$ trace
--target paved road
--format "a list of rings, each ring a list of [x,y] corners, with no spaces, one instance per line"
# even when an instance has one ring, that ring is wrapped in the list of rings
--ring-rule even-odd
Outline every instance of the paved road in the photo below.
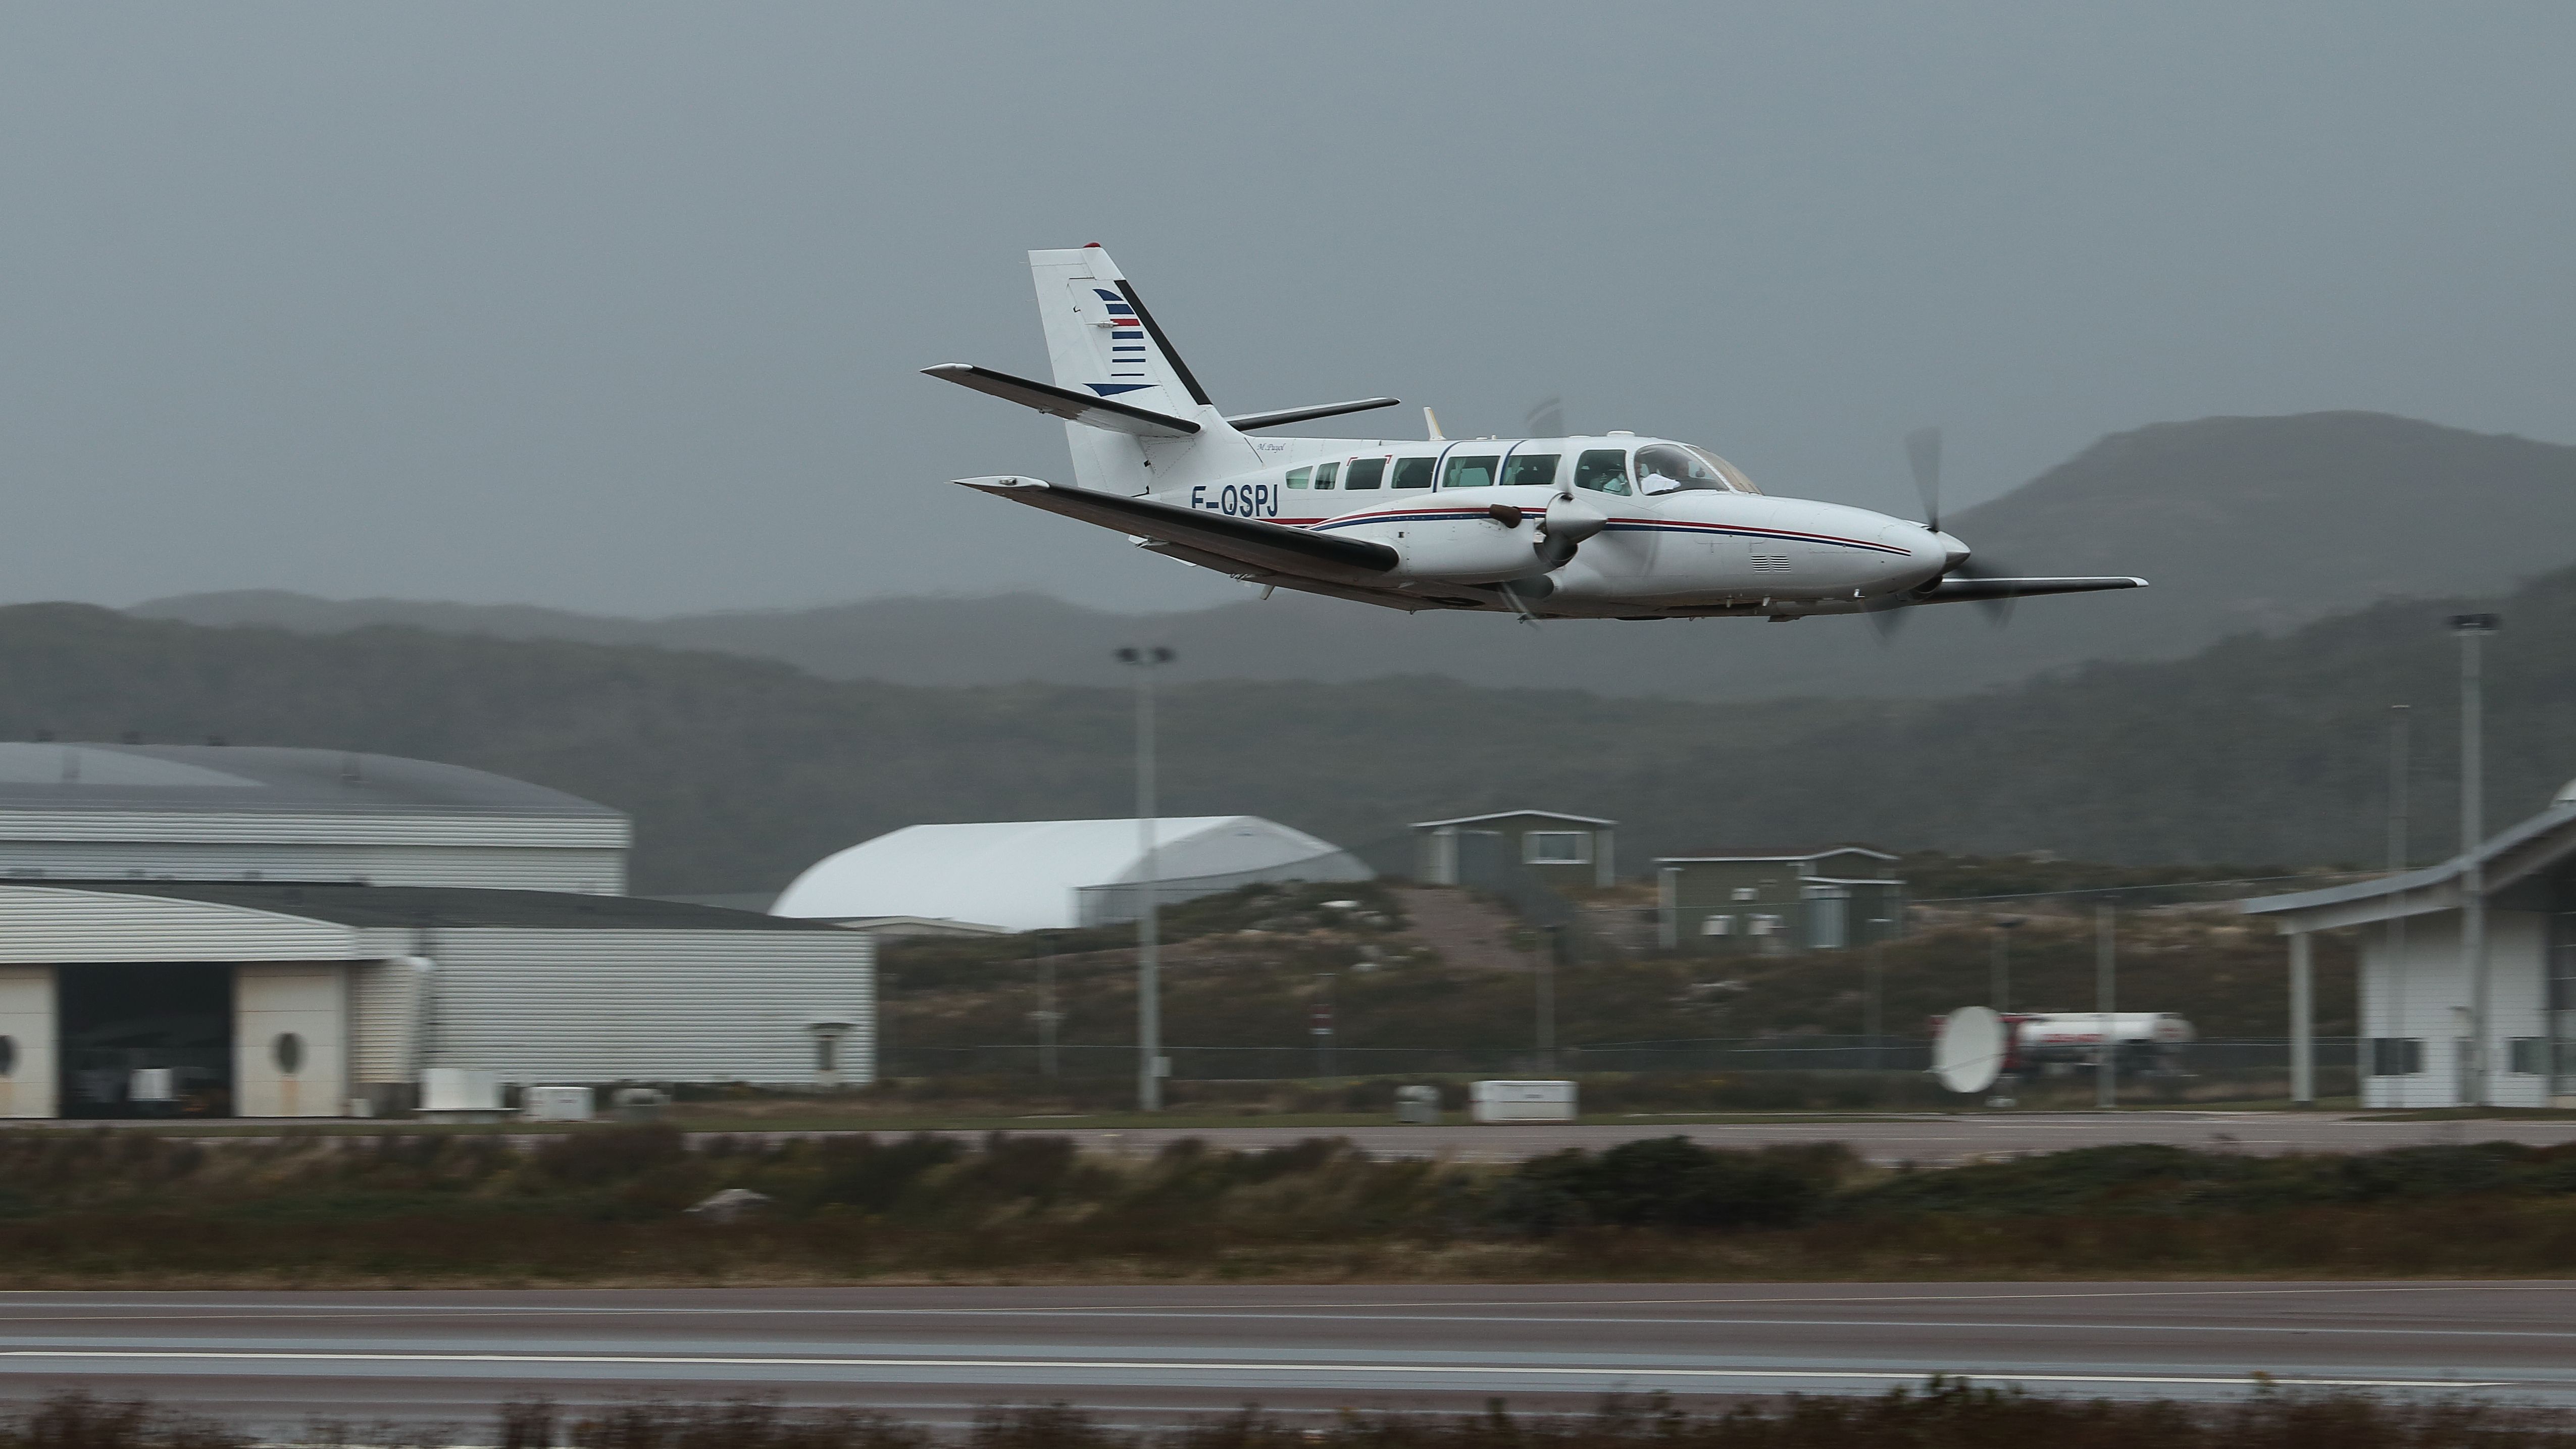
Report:
[[[1328,1130],[1249,1126],[1196,1130],[1071,1131],[1084,1146],[1144,1151],[1172,1138],[1194,1136],[1222,1146],[1254,1148],[1317,1135],[1342,1135],[1378,1154],[1427,1156],[1443,1152],[1474,1160],[1512,1160],[1569,1147],[1597,1148],[1640,1137],[1683,1135],[1712,1147],[1794,1142],[1844,1142],[1874,1162],[1934,1165],[1983,1157],[2113,1143],[2148,1142],[2255,1152],[2364,1151],[2403,1145],[2503,1140],[2548,1146],[2576,1141],[2576,1120],[2394,1121],[2335,1113],[2160,1112],[1945,1115],[1856,1121],[1781,1119],[1751,1124],[1695,1125],[1643,1117],[1619,1124],[1340,1128]]]
[[[967,1288],[423,1293],[0,1293],[0,1392],[17,1399],[69,1383],[194,1407],[282,1433],[311,1416],[453,1422],[474,1443],[495,1398],[541,1392],[572,1404],[646,1395],[776,1394],[791,1403],[872,1405],[938,1424],[963,1423],[979,1404],[1063,1399],[1136,1424],[1257,1401],[1291,1413],[1340,1407],[1469,1408],[1498,1395],[1526,1408],[1580,1408],[1605,1390],[1665,1390],[1689,1398],[1794,1392],[1873,1392],[1945,1371],[2075,1395],[2217,1398],[2245,1392],[2258,1371],[2288,1382],[2398,1393],[2467,1392],[2576,1405],[2576,1283],[2256,1283]]]

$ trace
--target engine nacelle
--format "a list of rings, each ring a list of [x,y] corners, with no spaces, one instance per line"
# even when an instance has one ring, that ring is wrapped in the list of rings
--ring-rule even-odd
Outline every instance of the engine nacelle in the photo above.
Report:
[[[1489,583],[1536,575],[1548,568],[1539,553],[1534,519],[1508,524],[1497,518],[1389,521],[1360,535],[1398,550],[1400,561],[1387,577],[1395,579],[1460,583]]]

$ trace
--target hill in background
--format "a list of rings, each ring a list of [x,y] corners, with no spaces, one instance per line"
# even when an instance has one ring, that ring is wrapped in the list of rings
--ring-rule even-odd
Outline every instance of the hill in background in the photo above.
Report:
[[[2037,849],[2105,861],[2374,861],[2380,852],[2386,705],[2418,705],[2416,806],[2427,858],[2447,851],[2455,745],[2455,647],[2439,621],[2464,603],[2406,602],[2317,623],[2280,638],[2238,637],[2182,661],[2107,664],[1966,697],[1911,701],[1799,700],[1724,706],[1534,689],[1495,690],[1425,676],[1337,685],[1213,681],[1171,689],[1165,710],[1163,800],[1173,814],[1260,813],[1358,849],[1399,835],[1408,821],[1528,805],[1618,818],[1622,865],[1635,872],[1654,854],[1732,843],[1841,837],[1989,855]],[[464,637],[385,627],[316,637],[263,628],[209,629],[68,604],[0,608],[0,737],[200,739],[382,751],[472,765],[565,789],[632,812],[639,819],[638,890],[772,890],[828,851],[903,825],[930,821],[1117,816],[1129,808],[1132,704],[1124,689],[1031,685],[955,689],[824,680],[775,662],[638,647]],[[2536,809],[2576,763],[2576,569],[2548,576],[2497,602],[2508,630],[2489,646],[2490,819],[2506,823]]]
[[[1437,675],[1481,686],[1578,688],[1608,694],[1731,699],[1957,693],[2095,659],[2178,659],[2235,633],[2275,632],[2392,597],[2485,592],[2576,560],[2576,448],[2469,432],[2377,414],[2347,412],[2165,424],[2112,436],[2005,497],[1959,514],[1951,525],[1985,557],[2026,573],[2135,573],[2153,581],[2146,592],[2027,601],[2000,632],[1979,611],[1954,606],[1913,611],[1893,648],[1859,619],[1557,623],[1533,629],[1499,617],[1396,613],[1288,593],[1213,609],[1142,617],[1103,613],[1028,594],[968,599],[891,599],[812,610],[619,619],[537,608],[377,600],[331,601],[272,591],[155,600],[134,613],[201,624],[266,624],[317,635],[386,623],[492,637],[707,649],[784,661],[824,677],[929,685],[1114,683],[1110,651],[1123,643],[1166,642],[1181,654],[1173,677],[1349,682],[1401,674]]]

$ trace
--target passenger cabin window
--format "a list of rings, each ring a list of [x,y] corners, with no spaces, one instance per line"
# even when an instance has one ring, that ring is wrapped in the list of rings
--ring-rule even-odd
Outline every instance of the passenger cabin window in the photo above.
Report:
[[[1590,489],[1618,496],[1628,496],[1631,491],[1626,472],[1626,455],[1623,449],[1587,450],[1579,455],[1574,483],[1577,488]]]
[[[1374,490],[1381,486],[1387,460],[1383,458],[1353,459],[1346,468],[1343,485],[1344,491]]]
[[[1394,460],[1393,474],[1390,486],[1395,489],[1430,489],[1433,485],[1435,469],[1438,461],[1437,457],[1407,457]]]
[[[1501,482],[1503,486],[1553,486],[1561,456],[1556,454],[1535,455],[1513,454],[1505,464]]]
[[[1495,456],[1465,456],[1453,455],[1447,460],[1442,472],[1441,487],[1445,489],[1489,487],[1493,485],[1499,457]]]
[[[1309,467],[1290,470],[1286,476],[1286,487],[1290,489],[1305,489],[1309,487],[1313,469]]]
[[[1313,480],[1313,488],[1317,490],[1332,490],[1335,486],[1336,475],[1339,465],[1334,462],[1315,466]]]
[[[1736,491],[1731,481],[1709,455],[1674,444],[1653,444],[1640,449],[1636,456],[1636,470],[1640,491],[1649,497],[1681,491]]]

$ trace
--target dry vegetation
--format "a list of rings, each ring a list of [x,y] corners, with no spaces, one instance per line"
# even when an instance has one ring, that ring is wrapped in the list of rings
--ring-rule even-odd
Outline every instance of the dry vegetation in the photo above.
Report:
[[[1837,1146],[1714,1150],[1669,1137],[1500,1165],[1374,1160],[1335,1139],[1231,1153],[1183,1139],[1148,1157],[1085,1156],[1057,1137],[712,1139],[693,1145],[668,1128],[624,1128],[553,1137],[525,1147],[494,1137],[307,1138],[211,1145],[135,1134],[0,1133],[0,1287],[839,1283],[901,1281],[1716,1279],[2300,1275],[2561,1275],[2576,1258],[2576,1148],[2428,1147],[2349,1156],[2264,1157],[2147,1146],[2093,1148],[1935,1171],[1873,1170]],[[739,1221],[713,1222],[685,1210],[729,1187],[761,1194],[766,1207]]]
[[[2077,1449],[2446,1449],[2568,1449],[2576,1430],[2565,1412],[2455,1400],[2378,1400],[2358,1395],[2263,1392],[2227,1406],[2048,1398],[1936,1377],[1926,1385],[1869,1397],[1791,1399],[1692,1412],[1662,1397],[1604,1399],[1591,1413],[1559,1416],[1514,1414],[1499,1399],[1484,1412],[1449,1416],[1349,1411],[1327,1419],[1276,1416],[1253,1406],[1161,1433],[1114,1428],[1064,1405],[995,1407],[954,1440],[879,1414],[844,1410],[793,1411],[753,1399],[710,1403],[641,1402],[582,1410],[522,1400],[500,1404],[486,1427],[311,1424],[297,1440],[308,1449],[424,1449],[460,1441],[523,1449],[926,1449],[948,1442],[974,1449],[1489,1449],[2026,1449],[2035,1444]],[[66,1393],[21,1414],[0,1417],[0,1449],[252,1449],[259,1441],[218,1421],[155,1407]]]

